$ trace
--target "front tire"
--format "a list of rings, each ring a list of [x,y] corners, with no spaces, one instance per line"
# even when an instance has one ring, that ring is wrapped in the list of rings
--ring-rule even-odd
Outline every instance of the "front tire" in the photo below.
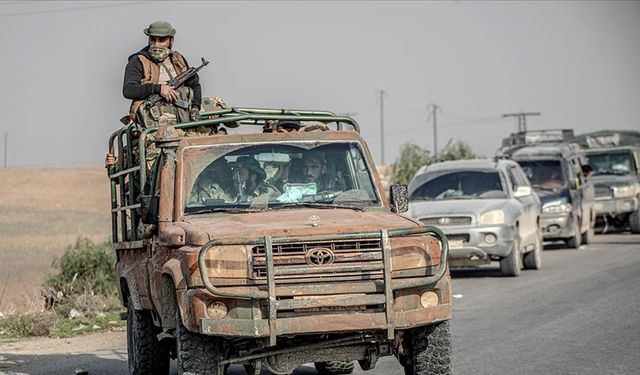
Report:
[[[332,362],[318,362],[314,363],[316,369],[319,375],[334,375],[351,374],[354,370],[354,362],[348,362],[334,361]]]
[[[170,359],[169,348],[165,343],[158,341],[157,336],[161,331],[154,324],[149,311],[143,310],[135,310],[130,296],[127,306],[127,346],[129,374],[134,375],[152,375],[159,374],[164,375],[169,374],[169,363]]]
[[[538,229],[538,233],[536,235],[536,241],[534,250],[531,251],[525,254],[523,260],[523,265],[525,269],[539,270],[542,265],[542,256],[543,246],[542,235]]]
[[[568,240],[566,242],[568,248],[576,249],[580,249],[579,248],[581,244],[581,240],[582,234],[581,236],[579,220],[575,220],[575,225],[574,236],[572,237]]]
[[[640,207],[639,209],[631,213],[629,217],[629,223],[630,231],[635,234],[636,234],[640,233]]]
[[[518,240],[516,239],[514,242],[513,248],[510,254],[506,257],[500,260],[500,268],[502,276],[517,276],[520,274],[522,266],[522,257]]]
[[[190,331],[183,325],[179,309],[176,310],[176,326],[177,346],[176,348],[178,375],[220,375],[218,363],[219,347],[219,342],[217,338],[199,334]]]
[[[403,345],[406,351],[403,365],[405,371],[405,375],[438,375],[451,374],[451,338],[449,321],[440,323],[424,327],[419,327],[411,330],[405,333]]]

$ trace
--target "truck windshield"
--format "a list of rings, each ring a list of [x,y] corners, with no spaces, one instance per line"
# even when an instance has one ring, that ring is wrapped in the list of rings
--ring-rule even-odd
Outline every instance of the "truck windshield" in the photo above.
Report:
[[[629,152],[618,152],[612,153],[608,152],[606,153],[591,154],[587,155],[590,164],[593,169],[593,175],[597,174],[604,175],[608,174],[613,175],[626,175],[631,173],[635,168],[632,154]]]
[[[543,190],[555,190],[564,186],[565,186],[565,180],[563,174],[561,161],[557,160],[537,160],[521,161],[517,161],[521,166],[525,174],[529,179],[534,189]]]
[[[413,192],[410,197],[410,201],[429,200],[472,199],[485,199],[506,198],[506,194],[498,172],[492,171],[488,172],[482,171],[456,171],[437,176],[427,181]]]
[[[324,207],[328,208],[341,207],[360,209],[369,206],[379,206],[380,202],[369,167],[357,143],[351,142],[340,143],[304,142],[300,141],[283,144],[227,145],[187,148],[184,153],[186,180],[190,181],[186,202],[185,213],[282,209],[300,206]]]

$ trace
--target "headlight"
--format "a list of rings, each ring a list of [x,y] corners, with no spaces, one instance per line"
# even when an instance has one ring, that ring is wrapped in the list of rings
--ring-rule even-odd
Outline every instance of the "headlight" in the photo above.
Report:
[[[240,245],[229,245],[225,246],[221,246],[210,249],[206,256],[206,262],[208,269],[208,276],[215,278],[237,278],[246,279],[248,275],[248,262],[247,247]],[[265,267],[266,264],[263,256],[260,260],[254,259],[255,264],[253,268]]]
[[[631,197],[635,195],[636,191],[635,186],[631,185],[627,186],[614,186],[613,189],[613,194],[615,198],[622,198]]]
[[[504,211],[502,210],[493,210],[485,213],[480,216],[479,220],[479,224],[486,225],[488,225],[503,224],[505,220]]]
[[[572,206],[571,204],[564,201],[553,201],[543,205],[542,210],[543,213],[557,214],[560,213],[568,213],[572,212]]]

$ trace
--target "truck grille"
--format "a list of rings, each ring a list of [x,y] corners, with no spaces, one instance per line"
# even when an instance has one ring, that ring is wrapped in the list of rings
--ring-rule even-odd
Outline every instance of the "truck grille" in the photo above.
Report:
[[[595,186],[595,197],[598,198],[611,198],[613,197],[612,192],[610,188],[606,186]]]
[[[471,224],[472,220],[471,216],[443,216],[439,217],[433,217],[421,219],[422,223],[426,225],[441,226],[469,225]]]
[[[320,280],[328,278],[343,277],[347,280],[367,280],[383,278],[383,258],[381,240],[346,240],[344,241],[273,244],[273,258],[275,269],[275,280],[284,283],[288,281],[293,282],[304,280],[309,281],[316,279]],[[252,246],[252,275],[254,279],[266,279],[266,258],[264,245]]]

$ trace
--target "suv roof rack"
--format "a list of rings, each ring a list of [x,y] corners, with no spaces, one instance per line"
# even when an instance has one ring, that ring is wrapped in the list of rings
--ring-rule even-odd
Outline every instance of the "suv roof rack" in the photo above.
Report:
[[[520,146],[544,143],[560,143],[567,142],[565,143],[575,142],[575,138],[573,129],[548,129],[544,130],[532,130],[521,132],[511,133],[509,137],[503,139],[502,147]]]
[[[198,121],[178,124],[174,126],[179,129],[186,129],[209,125],[223,125],[227,124],[228,127],[236,127],[242,125],[257,125],[264,126],[267,121],[287,120],[308,121],[315,121],[327,124],[336,123],[336,130],[344,130],[344,124],[351,126],[355,132],[360,132],[359,124],[352,117],[337,115],[330,111],[323,111],[292,109],[275,109],[243,107],[231,107],[219,110],[202,112],[200,114],[203,119]]]

